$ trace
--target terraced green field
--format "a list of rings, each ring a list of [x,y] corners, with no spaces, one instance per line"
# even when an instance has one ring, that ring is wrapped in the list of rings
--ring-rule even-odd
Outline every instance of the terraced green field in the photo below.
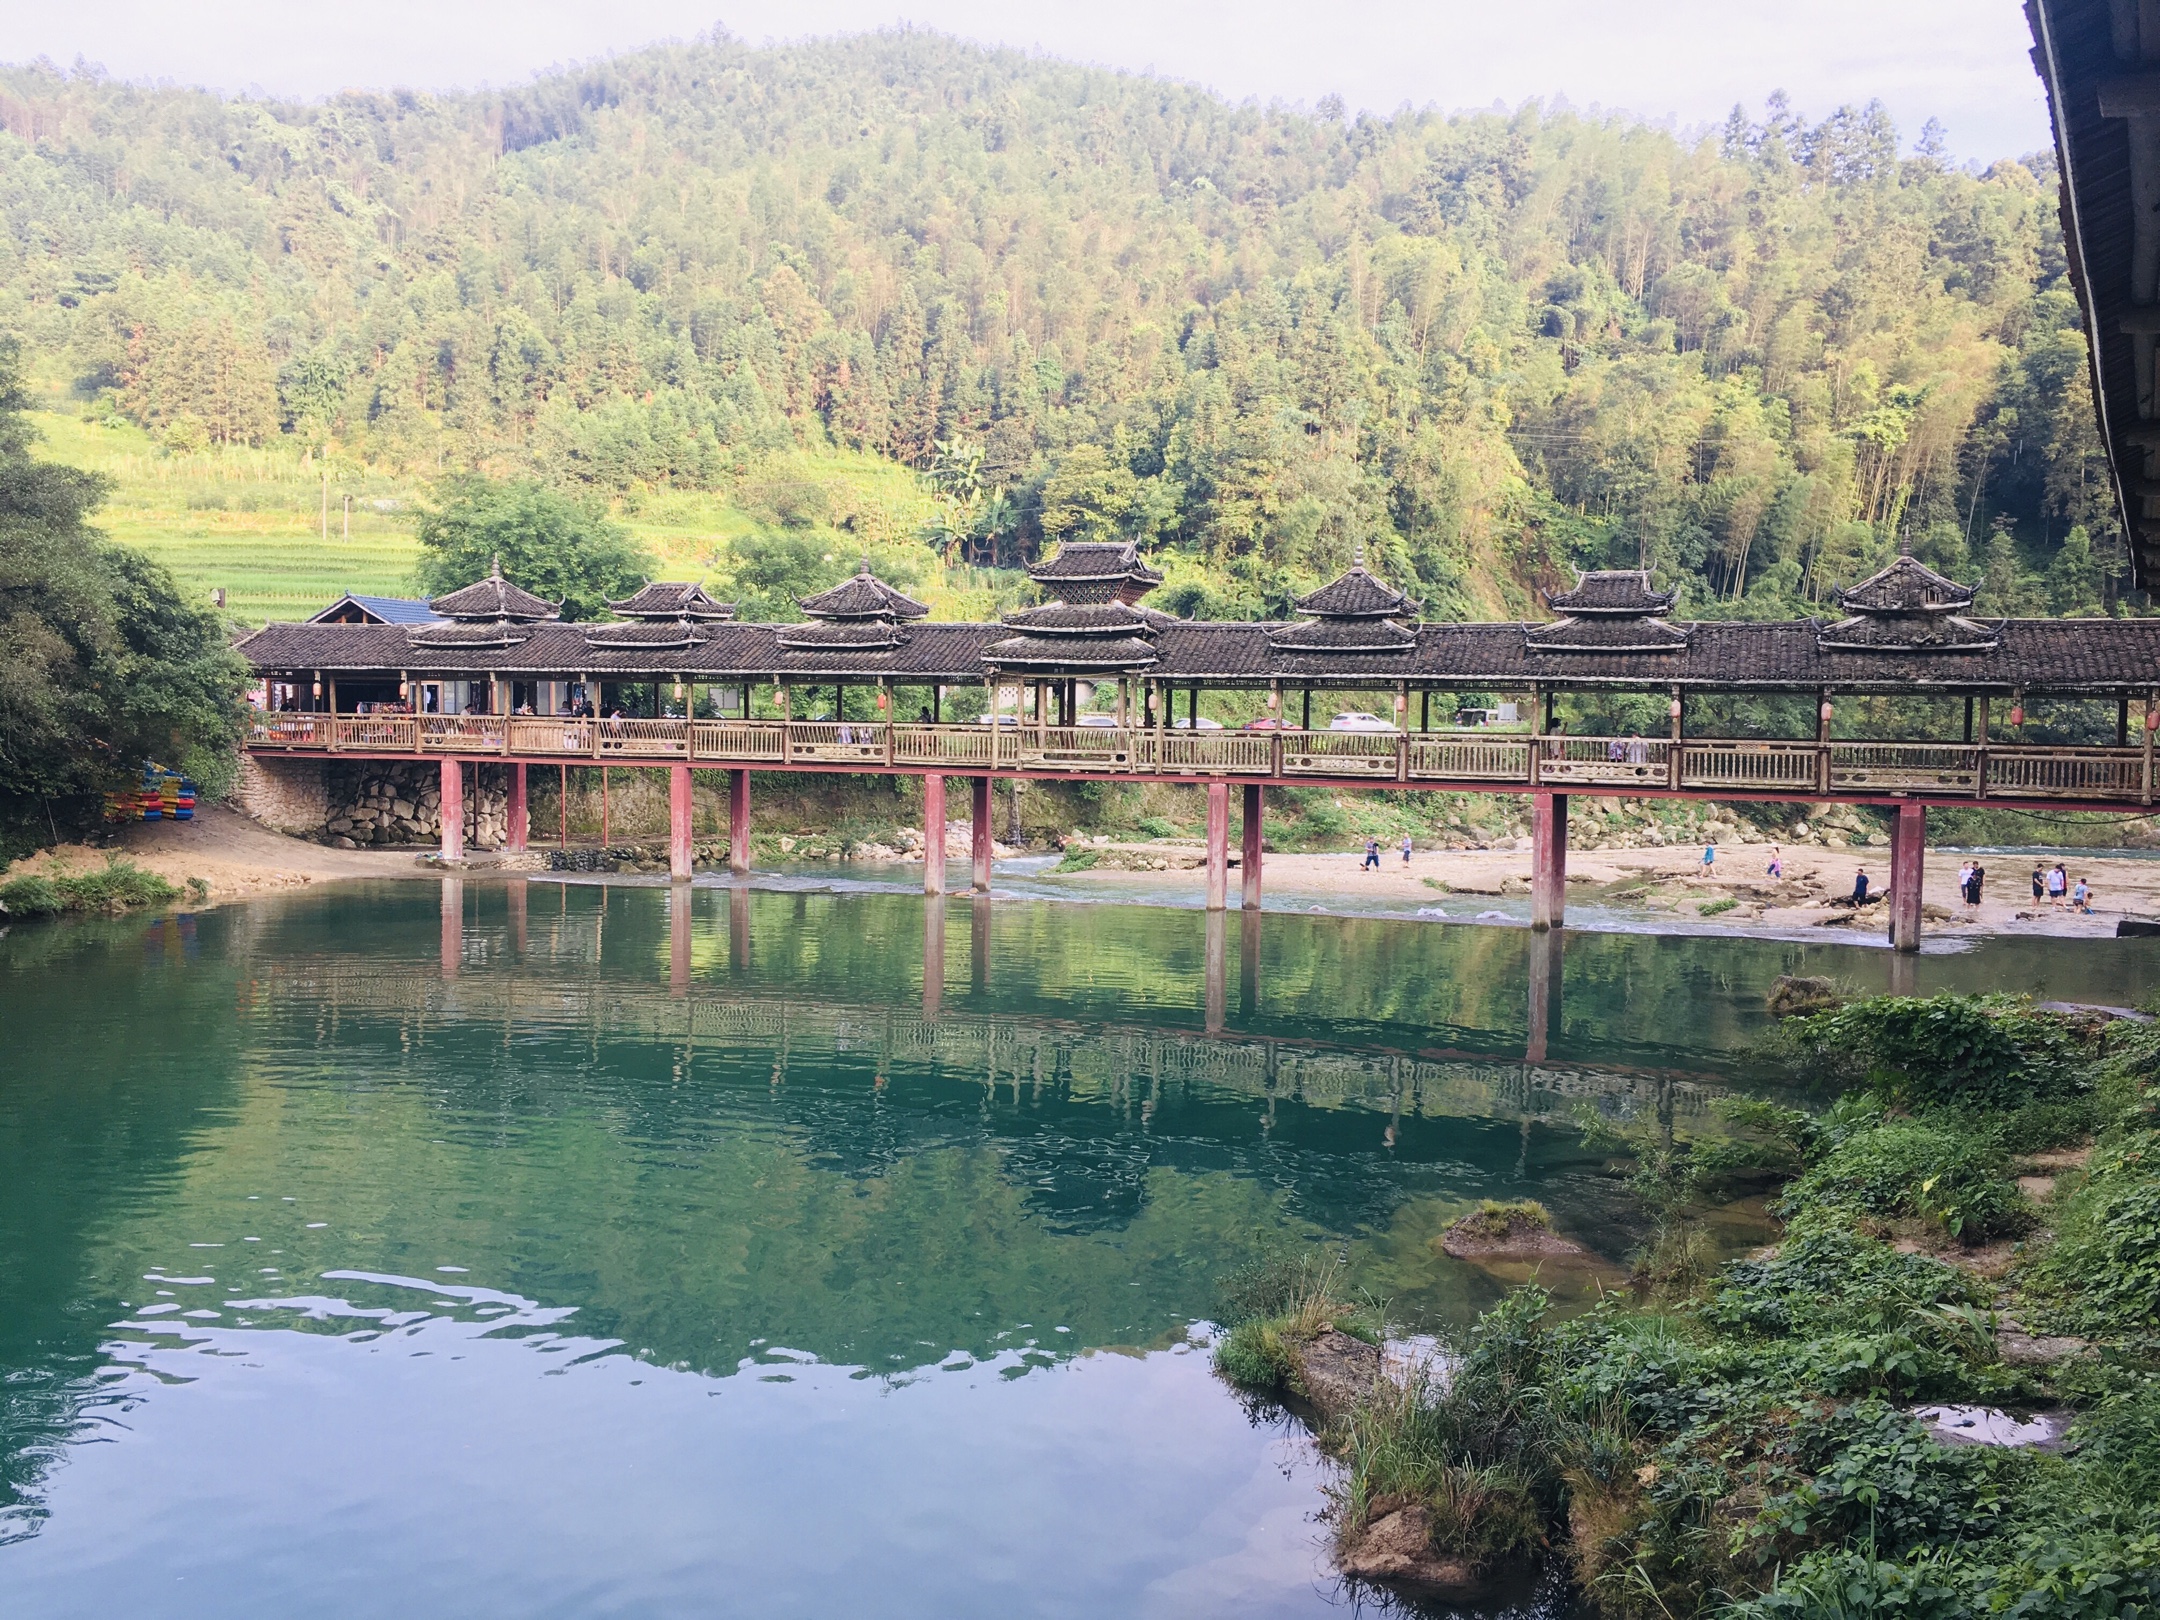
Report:
[[[331,464],[326,503],[322,469],[293,444],[174,456],[133,425],[105,425],[49,409],[31,414],[42,435],[38,455],[106,474],[114,489],[98,520],[106,534],[157,556],[187,588],[206,598],[223,589],[227,614],[244,626],[304,617],[345,592],[413,595],[420,552],[411,521],[429,486],[418,477]],[[797,452],[769,458],[727,491],[660,491],[617,505],[616,519],[652,547],[664,575],[727,582],[730,545],[742,537],[776,531],[787,520],[827,540],[838,565],[864,547],[908,544],[934,512],[922,480],[905,467],[867,455]],[[992,612],[996,581],[971,570],[940,570],[926,553],[924,594],[940,617]]]

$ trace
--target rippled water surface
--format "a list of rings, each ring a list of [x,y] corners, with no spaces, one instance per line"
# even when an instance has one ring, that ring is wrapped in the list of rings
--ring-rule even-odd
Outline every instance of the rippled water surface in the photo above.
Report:
[[[1321,1470],[1296,1432],[1250,1420],[1191,1341],[1224,1272],[1269,1247],[1325,1240],[1413,1327],[1462,1319],[1503,1284],[1435,1253],[1431,1239],[1475,1198],[1538,1196],[1566,1229],[1618,1259],[1640,1228],[1567,1125],[1576,1107],[1685,1122],[1730,1083],[1779,971],[1829,972],[1865,989],[2009,987],[2120,1004],[2150,989],[2157,942],[2003,942],[1916,963],[1842,945],[1524,931],[1270,913],[1257,918],[1025,899],[931,903],[911,895],[478,881],[342,887],[185,918],[24,928],[0,937],[0,1613],[29,1616],[1036,1615],[1322,1615],[1346,1605],[1321,1555]]]

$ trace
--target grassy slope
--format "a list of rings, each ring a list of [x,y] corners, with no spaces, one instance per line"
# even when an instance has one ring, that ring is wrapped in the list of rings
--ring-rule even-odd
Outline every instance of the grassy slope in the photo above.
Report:
[[[188,587],[204,595],[223,587],[229,614],[246,626],[303,617],[345,592],[411,595],[419,556],[409,514],[427,496],[428,480],[417,474],[330,463],[328,537],[322,529],[323,485],[320,468],[287,444],[173,456],[137,427],[86,422],[72,412],[51,409],[30,413],[42,437],[37,455],[107,475],[114,489],[99,521],[110,537],[156,556]],[[912,470],[869,454],[799,451],[768,458],[729,490],[652,492],[617,508],[617,519],[654,550],[664,576],[726,580],[731,542],[777,529],[757,514],[761,491],[773,485],[816,485],[833,520],[810,531],[829,540],[832,557],[844,563],[864,547],[908,545],[934,512],[931,497]],[[989,616],[995,612],[996,584],[988,574],[957,568],[942,572],[925,550],[926,577],[917,589],[939,617]],[[348,538],[345,499],[352,500]]]

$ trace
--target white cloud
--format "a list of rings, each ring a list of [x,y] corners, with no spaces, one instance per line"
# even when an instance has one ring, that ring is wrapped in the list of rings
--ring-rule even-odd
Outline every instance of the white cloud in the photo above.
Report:
[[[1929,115],[1947,124],[1954,153],[1984,160],[2046,145],[2045,103],[2026,54],[2031,41],[2015,0],[1634,0],[1338,0],[1330,7],[1280,0],[1022,0],[909,0],[903,15],[887,0],[570,0],[377,0],[365,6],[296,6],[289,0],[83,0],[61,7],[9,0],[0,46],[13,61],[43,54],[65,64],[81,56],[120,76],[311,96],[350,86],[448,87],[519,82],[548,66],[702,32],[717,20],[753,42],[910,22],[978,39],[1200,82],[1227,96],[1314,102],[1334,91],[1356,106],[1388,111],[1405,102],[1461,108],[1556,95],[1688,125],[1718,121],[1736,100],[1755,106],[1781,86],[1804,113],[1880,97],[1909,139]]]

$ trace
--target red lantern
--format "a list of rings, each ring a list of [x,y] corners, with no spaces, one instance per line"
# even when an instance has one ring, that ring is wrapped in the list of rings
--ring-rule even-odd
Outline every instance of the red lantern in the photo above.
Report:
[[[2160,710],[2147,709],[2144,719],[2145,729],[2149,732],[2160,731]]]
[[[1827,724],[1833,718],[1833,705],[1826,700],[1820,707],[1820,719]]]
[[[2024,712],[2021,704],[2012,706],[2008,720],[2013,727],[2021,727],[2024,719]]]
[[[1669,702],[1669,717],[1674,720],[1680,720],[1682,713],[1682,700],[1676,697]]]

